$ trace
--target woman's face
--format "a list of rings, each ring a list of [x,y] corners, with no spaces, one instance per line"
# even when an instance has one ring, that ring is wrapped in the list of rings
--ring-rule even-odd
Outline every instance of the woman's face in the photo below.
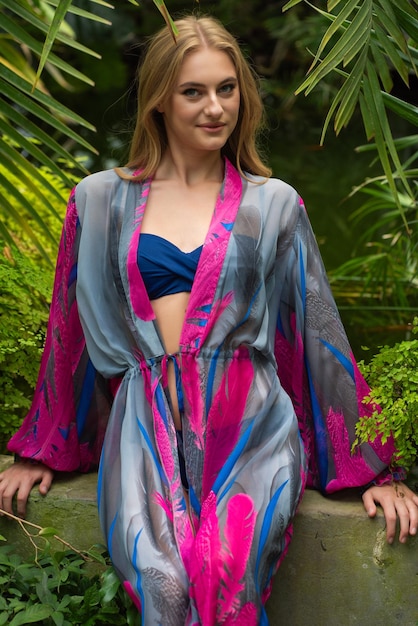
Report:
[[[168,141],[171,149],[179,148],[192,154],[220,150],[224,146],[237,124],[240,104],[240,94],[236,70],[232,61],[227,53],[211,48],[202,48],[187,55],[184,60],[172,94],[158,109],[163,114]]]

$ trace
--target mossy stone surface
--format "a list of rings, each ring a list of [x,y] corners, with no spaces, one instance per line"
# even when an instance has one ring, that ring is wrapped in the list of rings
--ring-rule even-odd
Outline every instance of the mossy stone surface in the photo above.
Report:
[[[326,498],[314,491],[307,491],[295,520],[294,537],[286,557],[274,581],[272,594],[267,606],[271,626],[349,626],[353,625],[368,626],[418,626],[418,537],[409,537],[407,544],[402,545],[396,540],[392,546],[387,544],[383,514],[379,512],[376,519],[368,519],[360,498],[353,494],[345,494]]]
[[[26,520],[42,527],[51,527],[57,530],[57,534],[79,550],[86,550],[97,544],[105,544],[99,525],[97,510],[96,492],[97,474],[93,473],[84,475],[77,473],[57,475],[47,496],[42,496],[35,486],[28,501]],[[33,549],[30,541],[18,523],[5,517],[0,517],[0,534],[6,538],[8,543],[13,543],[19,553],[26,557]],[[0,471],[6,468],[13,460],[6,456],[0,456]],[[39,531],[27,527],[34,535]]]

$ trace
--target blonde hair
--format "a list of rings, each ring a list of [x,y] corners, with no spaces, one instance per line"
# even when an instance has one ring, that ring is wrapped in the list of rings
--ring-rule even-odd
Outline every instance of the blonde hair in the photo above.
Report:
[[[156,110],[159,103],[164,102],[172,93],[185,56],[204,47],[213,48],[224,52],[229,55],[235,67],[240,91],[240,108],[237,124],[222,152],[234,165],[243,176],[245,172],[266,177],[271,176],[271,171],[262,161],[256,145],[257,136],[263,125],[264,119],[264,110],[260,95],[256,76],[245,59],[235,38],[214,18],[189,16],[175,22],[178,32],[175,43],[169,28],[165,27],[150,39],[146,54],[139,70],[138,81],[138,106],[136,124],[132,140],[127,167],[141,170],[136,178],[144,179],[155,174],[167,146],[167,139],[162,115]],[[127,177],[120,170],[120,176]]]

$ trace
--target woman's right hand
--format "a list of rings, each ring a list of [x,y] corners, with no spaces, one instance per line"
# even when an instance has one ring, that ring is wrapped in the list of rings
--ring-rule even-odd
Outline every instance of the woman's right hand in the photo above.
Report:
[[[32,489],[35,484],[39,483],[39,491],[42,495],[46,495],[50,488],[54,477],[54,471],[42,463],[31,463],[28,461],[22,460],[15,463],[1,473],[0,474],[0,508],[10,514],[14,514],[12,503],[16,494],[16,507],[18,516],[24,518],[26,514],[26,507],[29,496]]]

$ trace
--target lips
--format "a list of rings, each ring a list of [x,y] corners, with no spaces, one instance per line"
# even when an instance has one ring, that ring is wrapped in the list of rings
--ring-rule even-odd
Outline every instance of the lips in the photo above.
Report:
[[[217,131],[222,130],[227,125],[223,123],[209,123],[207,124],[201,124],[197,126],[200,128],[210,131]]]

